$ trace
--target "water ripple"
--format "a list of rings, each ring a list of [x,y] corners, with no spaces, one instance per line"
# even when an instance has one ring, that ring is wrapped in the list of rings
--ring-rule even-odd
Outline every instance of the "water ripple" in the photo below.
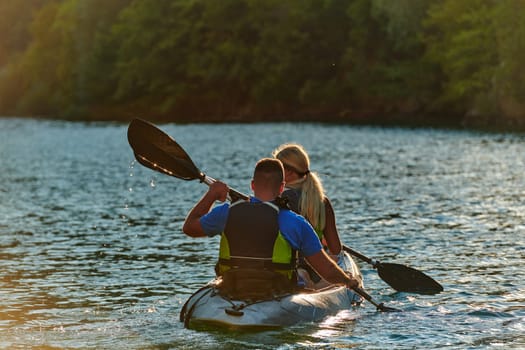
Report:
[[[361,263],[368,291],[374,298],[405,312],[388,314],[378,312],[368,303],[317,324],[306,324],[279,331],[252,334],[188,331],[177,321],[180,308],[191,293],[212,278],[219,243],[218,239],[191,240],[180,232],[186,213],[207,188],[198,183],[181,181],[156,173],[136,164],[126,140],[126,125],[9,119],[0,119],[0,155],[4,166],[0,176],[0,348],[110,349],[323,349],[346,348],[373,349],[390,348],[449,349],[525,348],[525,317],[525,219],[524,136],[488,134],[453,131],[391,129],[310,124],[204,125],[162,125],[186,148],[202,170],[247,194],[253,164],[281,143],[292,141],[303,143],[312,156],[312,169],[320,173],[335,209],[340,233],[345,244],[381,261],[403,263],[426,272],[445,286],[445,292],[435,295],[418,295],[393,292],[367,264]]]

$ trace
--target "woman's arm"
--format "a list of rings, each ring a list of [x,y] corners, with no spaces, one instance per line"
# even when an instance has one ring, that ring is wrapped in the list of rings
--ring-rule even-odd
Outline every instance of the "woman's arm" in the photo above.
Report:
[[[341,252],[342,246],[336,225],[335,214],[332,206],[328,198],[325,197],[324,203],[325,205],[325,227],[323,232],[329,251],[331,255],[337,255]]]

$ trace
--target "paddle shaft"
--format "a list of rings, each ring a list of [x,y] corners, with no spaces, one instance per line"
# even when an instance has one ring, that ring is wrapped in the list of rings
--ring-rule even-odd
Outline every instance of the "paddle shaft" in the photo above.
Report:
[[[383,303],[378,303],[375,301],[373,299],[370,295],[361,288],[357,287],[353,288],[352,288],[355,292],[361,296],[376,307],[378,311],[387,312],[400,312],[401,310],[390,307],[385,306]]]
[[[354,256],[355,256],[363,261],[368,263],[374,266],[374,268],[377,263],[377,261],[375,261],[359,252],[345,245],[343,245],[343,250]]]
[[[229,187],[229,196],[230,201],[234,202],[238,200],[248,200],[249,196]],[[218,181],[206,175],[205,176],[204,180],[202,180],[202,182],[209,186],[215,182]]]

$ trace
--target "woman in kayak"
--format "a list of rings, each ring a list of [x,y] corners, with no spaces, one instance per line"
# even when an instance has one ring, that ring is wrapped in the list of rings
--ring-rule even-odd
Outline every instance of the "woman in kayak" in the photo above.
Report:
[[[318,235],[321,242],[331,257],[337,262],[341,254],[342,246],[337,229],[335,219],[335,215],[331,204],[329,200],[325,195],[321,180],[317,174],[310,171],[310,159],[305,149],[300,144],[288,143],[280,146],[273,151],[272,155],[283,163],[285,171],[285,179],[286,187],[281,196],[288,199],[290,209],[300,214],[308,220],[315,230]],[[318,284],[319,280],[316,274],[309,271],[313,282]]]

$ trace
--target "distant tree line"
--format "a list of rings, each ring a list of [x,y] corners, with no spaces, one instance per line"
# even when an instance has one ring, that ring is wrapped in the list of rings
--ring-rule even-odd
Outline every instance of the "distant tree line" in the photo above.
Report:
[[[0,115],[38,116],[88,120],[92,119],[123,120],[138,116],[164,121],[247,121],[310,120],[335,122],[440,125],[495,128],[510,130],[525,129],[525,0],[145,0],[0,0]]]

